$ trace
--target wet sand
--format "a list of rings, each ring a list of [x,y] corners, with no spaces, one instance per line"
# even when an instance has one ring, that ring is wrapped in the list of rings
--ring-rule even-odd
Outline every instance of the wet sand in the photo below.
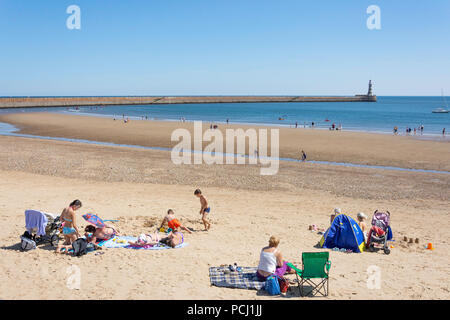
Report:
[[[309,160],[340,162],[370,165],[391,166],[405,168],[450,171],[450,139],[439,141],[426,141],[409,137],[381,134],[310,129],[279,128],[280,132],[280,157],[287,158],[300,159],[302,148],[306,152]],[[189,130],[193,137],[193,122],[149,121],[133,120],[125,124],[120,117],[115,121],[109,118],[51,113],[27,113],[25,114],[11,114],[0,116],[0,121],[12,124],[21,129],[20,133],[45,136],[81,139],[153,147],[173,148],[178,142],[171,142],[171,135],[174,130],[181,128]],[[251,128],[259,129],[263,128],[274,129],[274,127],[266,127],[235,125],[219,125],[219,129],[226,137],[225,130],[240,128],[244,130]],[[209,123],[203,123],[203,131],[209,129]],[[246,149],[246,154],[254,155],[254,151]],[[203,148],[210,143],[204,141]],[[271,145],[269,141],[269,151]]]

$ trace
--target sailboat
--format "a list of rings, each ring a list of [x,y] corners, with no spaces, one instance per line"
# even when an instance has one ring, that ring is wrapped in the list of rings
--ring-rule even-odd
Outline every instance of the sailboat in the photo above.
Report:
[[[442,97],[444,102],[445,108],[438,108],[432,111],[432,113],[449,113],[450,111],[449,109],[448,111],[448,105],[442,90]]]

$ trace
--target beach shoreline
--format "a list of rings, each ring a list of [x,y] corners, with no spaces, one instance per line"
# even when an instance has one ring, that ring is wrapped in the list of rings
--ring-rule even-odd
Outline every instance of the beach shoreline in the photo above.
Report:
[[[409,137],[357,132],[321,130],[298,128],[286,128],[270,126],[257,126],[234,124],[225,124],[217,126],[224,136],[227,129],[264,129],[271,130],[276,129],[280,132],[279,158],[300,159],[301,155],[300,151],[305,150],[308,155],[308,160],[367,165],[441,171],[450,171],[450,164],[447,160],[450,156],[450,148],[448,148],[449,140],[423,140]],[[20,130],[16,133],[32,135],[105,142],[118,144],[171,149],[177,144],[171,141],[171,135],[174,130],[182,128],[188,130],[193,135],[193,122],[169,121],[158,121],[152,120],[144,121],[130,120],[127,124],[119,117],[114,121],[108,117],[102,117],[56,113],[13,113],[0,115],[0,121],[14,126]],[[247,145],[244,153],[249,156],[253,156],[253,150],[249,150]],[[209,129],[210,123],[203,123],[203,131]],[[208,143],[204,141],[202,145],[203,150]],[[195,150],[193,143],[191,150]],[[267,149],[270,150],[270,142]]]

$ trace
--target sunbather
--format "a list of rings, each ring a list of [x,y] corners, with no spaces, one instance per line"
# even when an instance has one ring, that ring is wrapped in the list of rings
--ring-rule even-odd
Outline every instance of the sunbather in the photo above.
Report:
[[[170,232],[168,236],[160,240],[160,242],[173,248],[174,248],[178,245],[182,244],[184,242],[184,238],[182,233],[180,232]]]
[[[105,226],[101,228],[93,226],[93,224],[87,227],[94,228],[96,229],[90,229],[94,237],[99,240],[108,240],[112,238],[117,235],[120,235],[119,231],[115,228],[112,226],[105,223]]]
[[[187,227],[183,226],[177,218],[175,218],[175,215],[172,209],[169,209],[161,224],[160,229],[164,226],[163,225],[167,222],[169,229],[170,227],[173,231],[177,231],[179,227],[180,228],[188,232],[189,233],[193,233]]]
[[[158,244],[158,243],[161,239],[158,233],[159,232],[156,232],[152,234],[143,234],[139,235],[138,240],[135,242],[130,242],[128,243],[132,246],[142,246],[153,245]]]
[[[277,248],[279,244],[280,240],[272,235],[269,240],[269,246],[265,247],[261,250],[260,256],[260,260],[257,272],[257,276],[260,281],[265,281],[270,275],[275,274],[280,277],[287,273],[295,273],[295,271],[288,266],[287,267],[287,262],[283,260],[282,254]]]

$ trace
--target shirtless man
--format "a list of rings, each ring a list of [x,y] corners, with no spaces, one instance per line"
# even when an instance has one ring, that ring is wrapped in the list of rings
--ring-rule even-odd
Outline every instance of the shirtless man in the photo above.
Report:
[[[182,225],[178,219],[177,220],[172,209],[169,209],[166,216],[164,218],[159,229],[161,229],[166,222],[167,222],[169,229],[170,227],[173,231],[177,231],[178,228],[180,228],[188,232],[188,233],[192,233],[189,229]]]
[[[210,224],[206,219],[207,214],[210,212],[210,207],[208,207],[208,203],[206,199],[202,194],[200,189],[196,189],[194,193],[194,195],[198,197],[200,200],[201,208],[199,213],[202,215],[202,220],[204,224],[205,228],[205,231],[208,231],[210,227]]]

